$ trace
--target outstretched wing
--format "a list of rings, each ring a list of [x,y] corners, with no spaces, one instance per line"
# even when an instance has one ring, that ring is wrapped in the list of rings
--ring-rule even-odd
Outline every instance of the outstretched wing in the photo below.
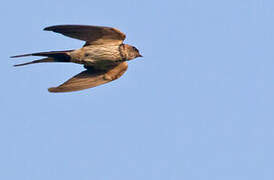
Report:
[[[124,40],[126,37],[124,33],[115,28],[99,26],[78,25],[58,25],[54,26],[51,26],[44,29],[44,30],[48,31],[52,31],[58,33],[60,33],[66,36],[77,39],[86,41],[86,45],[101,44],[113,44],[118,45],[122,44]]]
[[[122,76],[127,69],[128,66],[126,62],[124,62],[114,67],[114,68],[107,71],[88,69],[84,71],[73,77],[64,83],[57,87],[49,88],[49,92],[68,92],[77,91],[94,87],[114,80],[117,79]]]

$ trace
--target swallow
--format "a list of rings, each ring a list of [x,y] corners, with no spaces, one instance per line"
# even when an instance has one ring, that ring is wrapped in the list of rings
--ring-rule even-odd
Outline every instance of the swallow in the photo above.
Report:
[[[17,64],[13,66],[22,66],[30,64],[53,62],[75,63],[83,65],[86,70],[81,72],[57,87],[51,87],[47,91],[55,93],[60,92],[69,92],[87,89],[107,83],[117,79],[124,74],[128,67],[128,61],[142,56],[136,47],[123,43],[126,37],[125,34],[116,28],[99,26],[79,25],[57,25],[44,28],[45,31],[50,31],[62,34],[62,35],[85,41],[83,48],[72,50],[58,51],[42,52],[13,56],[10,58],[14,58],[30,56],[41,56],[45,58],[21,64]]]

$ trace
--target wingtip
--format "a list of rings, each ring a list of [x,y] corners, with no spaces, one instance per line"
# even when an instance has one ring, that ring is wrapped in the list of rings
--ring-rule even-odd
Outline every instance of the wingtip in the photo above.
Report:
[[[49,90],[48,91],[52,93],[56,92],[55,89],[57,88],[52,87],[47,89]]]
[[[54,31],[57,27],[64,26],[62,25],[52,25],[54,26],[49,26],[44,28],[43,30],[46,31]]]
[[[69,90],[67,90],[69,91],[60,89],[57,87],[51,87],[53,88],[48,88],[48,92],[53,93],[63,93],[74,92]]]
[[[61,90],[57,87],[50,87],[52,88],[48,88],[48,92],[53,93],[61,93],[66,92],[68,91],[63,91]]]
[[[55,26],[48,26],[50,27],[46,27],[42,30],[47,31],[53,31]]]
[[[47,27],[42,30],[46,31],[50,31],[50,27]]]

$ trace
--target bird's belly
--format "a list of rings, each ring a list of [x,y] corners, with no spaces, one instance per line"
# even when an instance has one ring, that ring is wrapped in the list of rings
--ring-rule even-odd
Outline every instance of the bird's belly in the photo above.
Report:
[[[76,55],[81,55],[79,56],[73,56],[76,58],[73,58],[73,62],[86,65],[87,66],[92,66],[97,69],[106,69],[110,67],[111,66],[117,65],[117,62],[115,61],[121,60],[121,56],[120,54],[119,47],[117,46],[98,46],[100,45],[94,46],[95,45],[91,46],[84,47],[80,49],[75,52]]]
[[[91,66],[96,69],[105,70],[109,69],[119,64],[119,63],[115,61],[105,60],[98,60],[94,61],[85,61],[83,64],[86,66]]]
[[[121,59],[120,51],[118,46],[114,46],[98,45],[96,46],[86,47],[84,50],[84,58],[98,60],[108,60],[115,61]]]

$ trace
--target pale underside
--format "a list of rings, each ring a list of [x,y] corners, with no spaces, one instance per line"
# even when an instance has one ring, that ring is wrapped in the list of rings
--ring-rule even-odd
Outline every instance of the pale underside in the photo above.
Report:
[[[115,45],[108,45],[102,44],[104,45],[94,45],[84,46],[83,48],[70,52],[69,53],[72,62],[76,63],[83,64],[86,66],[91,66],[95,68],[96,69],[100,69],[105,70],[109,68],[111,65],[111,67],[118,64],[117,62],[121,60],[121,55],[119,50],[119,46]]]

